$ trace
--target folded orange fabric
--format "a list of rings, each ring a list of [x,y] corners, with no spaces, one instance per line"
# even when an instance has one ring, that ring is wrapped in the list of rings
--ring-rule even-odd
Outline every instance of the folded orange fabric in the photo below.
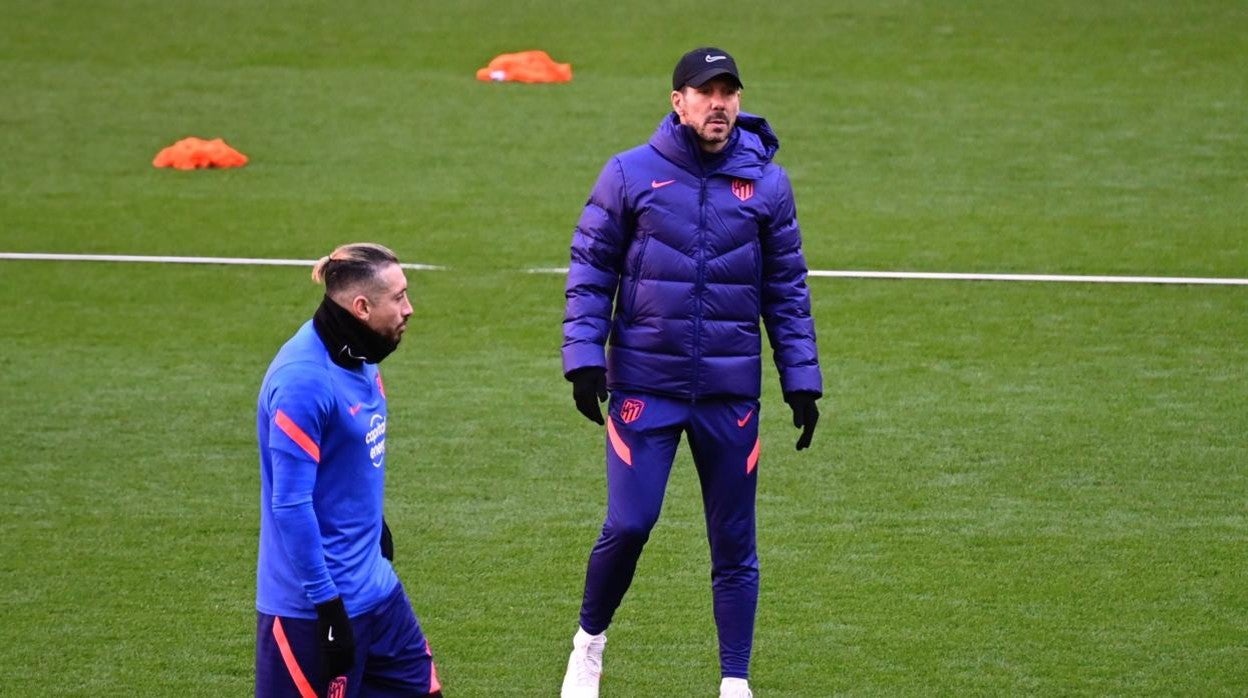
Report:
[[[153,165],[158,168],[171,167],[181,170],[187,170],[205,168],[221,168],[240,167],[248,163],[248,157],[229,146],[221,139],[206,140],[194,137],[187,137],[161,150],[153,160]]]
[[[532,50],[515,53],[501,54],[490,61],[487,67],[479,69],[476,74],[477,79],[483,81],[512,81],[526,83],[537,83],[568,82],[572,80],[572,64],[555,62],[545,51]]]

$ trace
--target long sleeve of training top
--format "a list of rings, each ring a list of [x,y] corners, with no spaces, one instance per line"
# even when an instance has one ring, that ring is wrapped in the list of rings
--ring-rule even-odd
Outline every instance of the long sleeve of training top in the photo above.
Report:
[[[338,593],[327,566],[320,528],[313,505],[313,495],[317,479],[322,431],[331,396],[311,379],[311,372],[300,372],[297,363],[282,369],[292,375],[286,380],[278,380],[271,400],[275,428],[269,430],[268,448],[271,456],[272,486],[269,503],[282,546],[311,603],[315,605],[333,599]]]

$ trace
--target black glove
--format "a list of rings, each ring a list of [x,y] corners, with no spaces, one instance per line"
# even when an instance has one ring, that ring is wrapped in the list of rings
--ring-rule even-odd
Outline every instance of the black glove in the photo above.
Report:
[[[343,602],[339,596],[329,601],[316,605],[322,662],[322,669],[326,682],[330,682],[337,677],[348,674],[354,662],[355,645],[352,627]]]
[[[381,555],[389,561],[393,561],[394,555],[393,538],[390,530],[384,518],[382,524],[382,530],[380,540],[380,545]]]
[[[606,385],[605,369],[600,367],[586,367],[575,370],[567,375],[567,379],[573,383],[573,395],[577,408],[584,416],[600,425],[605,424],[599,403],[606,400],[608,396]]]
[[[794,426],[803,430],[796,444],[796,450],[802,450],[809,447],[819,418],[819,411],[816,405],[816,400],[820,397],[817,393],[805,391],[797,391],[784,394],[784,400],[792,409]]]

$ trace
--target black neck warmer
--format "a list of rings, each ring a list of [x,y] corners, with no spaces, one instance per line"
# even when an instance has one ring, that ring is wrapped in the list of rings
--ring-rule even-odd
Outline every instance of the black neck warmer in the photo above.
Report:
[[[363,363],[379,363],[397,348],[398,343],[387,339],[369,328],[347,310],[326,295],[313,316],[314,329],[328,350],[332,360],[338,365],[349,369],[358,367]]]

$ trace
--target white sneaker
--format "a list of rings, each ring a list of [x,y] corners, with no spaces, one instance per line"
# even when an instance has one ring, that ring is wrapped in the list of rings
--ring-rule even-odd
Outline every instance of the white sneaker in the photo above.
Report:
[[[599,698],[599,685],[602,672],[602,659],[606,641],[606,634],[592,635],[579,628],[573,639],[573,649],[570,655],[561,691],[561,698]]]
[[[747,680],[738,678],[725,678],[721,680],[720,694],[720,698],[753,698],[753,694],[749,687]]]

